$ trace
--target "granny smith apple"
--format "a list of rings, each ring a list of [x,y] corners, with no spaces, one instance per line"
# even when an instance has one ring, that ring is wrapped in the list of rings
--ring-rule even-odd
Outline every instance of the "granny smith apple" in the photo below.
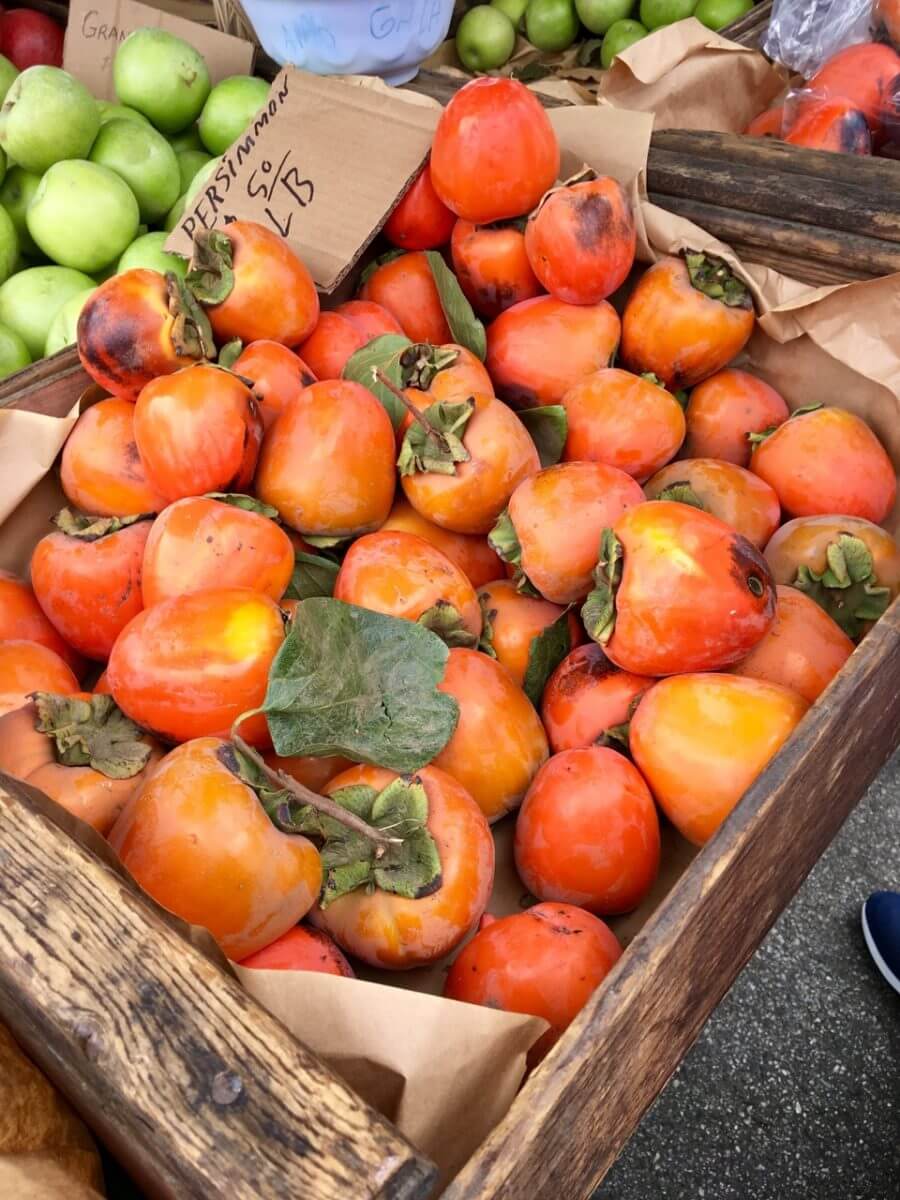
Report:
[[[108,168],[117,174],[130,188],[138,202],[141,220],[151,224],[163,219],[182,190],[178,160],[174,151],[165,137],[149,125],[127,120],[115,119],[102,126],[90,153],[90,161]]]
[[[138,203],[132,191],[120,176],[105,166],[90,161],[71,160],[55,164],[45,173],[28,208],[26,218],[29,231],[36,244],[57,264],[87,273],[101,270],[113,260],[118,258],[135,237],[139,223]]]
[[[198,151],[205,152],[205,148],[199,134],[199,128],[194,123],[185,130],[177,134],[167,137],[176,155],[186,151]]]
[[[71,296],[59,309],[53,319],[48,330],[44,351],[45,356],[49,356],[67,347],[76,343],[77,321],[83,306],[96,289],[90,288]]]
[[[163,225],[163,231],[168,234],[173,230],[181,219],[185,208],[187,199],[186,195],[182,195],[172,207],[167,215]]]
[[[23,340],[33,360],[43,355],[50,325],[62,305],[74,295],[94,287],[94,281],[82,272],[59,266],[41,266],[25,270],[13,276],[0,286],[0,323],[9,327]]]
[[[237,75],[225,79],[213,87],[200,115],[198,128],[202,142],[211,154],[220,155],[242,135],[253,118],[267,101],[270,85],[264,80],[250,76]]]
[[[8,165],[8,161],[4,151],[0,148],[0,184],[1,186],[6,174]]]
[[[186,203],[190,202],[201,190],[222,162],[221,156],[215,156],[200,167],[185,190]]]
[[[0,102],[1,104],[14,81],[19,76],[19,71],[11,61],[0,53]]]
[[[697,0],[641,0],[640,9],[640,22],[650,31],[690,17],[693,13]]]
[[[180,172],[181,185],[179,191],[183,194],[199,171],[212,157],[204,151],[194,150],[186,150],[176,155]]]
[[[19,241],[14,222],[4,209],[0,206],[0,284],[12,275],[17,266],[20,255]]]
[[[634,0],[575,0],[576,11],[581,21],[590,32],[597,34],[605,34],[615,22],[629,18],[634,7]]]
[[[525,15],[525,32],[528,39],[537,49],[547,52],[560,52],[572,45],[578,36],[580,27],[573,0],[530,0]]]
[[[19,334],[7,326],[0,324],[0,378],[3,378],[31,364],[32,358],[25,343]]]
[[[163,274],[174,272],[183,278],[187,270],[187,262],[181,256],[165,251],[164,246],[169,234],[163,230],[146,233],[134,240],[122,255],[118,263],[117,272],[138,268],[148,268]]]
[[[124,119],[135,121],[147,125],[151,124],[144,115],[127,106],[107,101],[98,100],[98,105],[100,112],[101,126],[113,120]]]
[[[516,30],[521,26],[528,3],[528,0],[490,0],[490,5],[502,12],[506,15]]]
[[[0,203],[11,218],[17,233],[22,253],[27,256],[38,256],[40,252],[27,229],[26,218],[26,211],[39,185],[41,176],[27,171],[17,165],[11,165],[8,170],[0,188]]]
[[[100,126],[100,115],[96,101],[84,86],[70,74],[56,67],[39,65],[28,68],[15,79],[0,109],[0,144],[11,160],[30,171],[40,173],[60,160],[86,158]]]
[[[468,10],[458,25],[455,46],[460,60],[469,71],[489,71],[503,66],[509,59],[515,46],[516,32],[510,19],[498,6],[481,4]]]
[[[114,88],[119,102],[129,106],[146,116],[157,129],[164,133],[173,134],[183,130],[197,119],[210,92],[210,77],[204,58],[185,41],[161,29],[141,28],[130,34],[118,48],[113,65]]]
[[[616,55],[620,54],[630,46],[648,35],[648,31],[645,26],[634,20],[621,20],[614,23],[609,29],[605,35],[601,49],[601,64],[604,69],[608,69]]]
[[[754,0],[699,0],[692,15],[698,20],[712,30],[717,31],[729,25],[751,11],[754,6]]]

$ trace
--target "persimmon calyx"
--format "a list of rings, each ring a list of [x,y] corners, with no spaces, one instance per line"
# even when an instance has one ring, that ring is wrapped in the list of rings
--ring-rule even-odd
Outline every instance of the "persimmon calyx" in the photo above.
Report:
[[[498,609],[490,607],[490,596],[486,593],[480,593],[478,597],[482,615],[482,631],[478,642],[477,649],[492,658],[497,659],[497,654],[493,643],[494,633],[493,623],[498,614]]]
[[[433,606],[420,615],[417,622],[435,634],[449,647],[475,648],[478,644],[478,638],[465,627],[461,614],[452,604],[444,600],[439,600]]]
[[[748,432],[745,436],[753,449],[760,445],[780,429],[781,425],[773,424],[758,432]],[[814,402],[792,411],[788,418],[788,422],[797,418],[820,410],[825,406],[820,402]]]
[[[196,360],[200,359],[209,360],[215,357],[216,349],[209,320],[190,287],[175,274],[170,272],[165,275],[168,298],[168,309],[173,321],[171,333],[171,340],[177,356],[187,357]]]
[[[266,504],[252,496],[240,493],[229,493],[214,492],[205,494],[204,498],[211,499],[242,510],[252,512],[269,519],[279,521],[279,511],[275,507]]]
[[[431,345],[427,343],[416,343],[401,352],[399,360],[403,387],[412,387],[422,390],[428,390],[436,375],[456,363],[459,358],[458,349]]]
[[[749,290],[745,283],[734,274],[723,259],[699,252],[685,252],[684,259],[692,286],[704,295],[714,300],[720,301],[728,307],[752,309],[753,305]]]
[[[656,498],[657,500],[681,503],[703,511],[708,511],[707,507],[693,489],[689,481],[676,481],[662,490]]]
[[[35,728],[54,740],[56,760],[67,767],[88,766],[111,779],[127,779],[139,774],[149,760],[151,748],[141,737],[143,731],[118,708],[111,695],[97,694],[87,699],[41,692],[31,695],[37,712]]]
[[[891,597],[890,588],[880,585],[875,573],[873,556],[863,540],[842,532],[826,549],[826,568],[821,572],[816,572],[806,565],[801,565],[792,586],[805,593],[823,608],[852,640],[858,640],[865,632],[868,624],[878,620],[888,608]]]
[[[612,726],[601,732],[593,743],[597,746],[610,748],[625,754],[630,757],[630,725],[636,711],[645,693],[641,690],[631,700],[628,707],[626,719],[623,723]]]
[[[136,514],[127,516],[99,517],[74,512],[65,506],[53,517],[52,522],[58,530],[67,536],[86,542],[94,542],[142,521],[151,520],[154,514]]]
[[[235,338],[227,342],[219,349],[217,357],[217,364],[227,370],[232,370],[235,363],[240,356],[243,350],[243,341],[239,338]],[[252,391],[252,380],[251,385]]]
[[[513,567],[514,571],[513,581],[518,591],[526,595],[539,596],[539,592],[534,587],[522,568],[521,561],[522,550],[514,524],[508,510],[504,510],[498,518],[488,537],[488,543],[503,561]]]
[[[616,593],[621,580],[623,552],[623,546],[611,528],[606,528],[601,535],[600,554],[593,576],[595,587],[588,595],[581,609],[582,620],[589,637],[598,644],[605,645],[610,639],[614,631],[616,619]]]
[[[463,441],[466,428],[475,408],[474,399],[459,402],[437,401],[419,414],[406,431],[397,464],[401,478],[418,472],[456,475],[457,464],[471,460]]]
[[[200,303],[207,305],[216,305],[225,301],[234,288],[233,254],[232,242],[226,233],[218,229],[200,231],[195,235],[190,266],[185,278],[189,288]]]

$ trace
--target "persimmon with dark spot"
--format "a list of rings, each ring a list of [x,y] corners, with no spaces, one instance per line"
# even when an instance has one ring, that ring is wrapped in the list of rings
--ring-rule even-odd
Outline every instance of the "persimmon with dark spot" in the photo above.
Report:
[[[861,156],[872,155],[872,138],[865,113],[848,99],[836,98],[819,101],[806,101],[784,137],[786,143],[815,150],[836,152]]]
[[[113,396],[93,404],[81,414],[63,447],[60,468],[60,481],[67,499],[77,509],[101,517],[123,517],[139,513],[156,513],[166,505],[166,499],[148,483],[134,437],[134,403]]]
[[[633,674],[622,670],[609,660],[601,647],[590,642],[572,650],[556,668],[545,687],[541,707],[541,715],[553,753],[596,745],[606,745],[616,749],[627,744],[627,725],[636,701],[655,681],[652,677]]]
[[[252,390],[263,421],[264,430],[268,429],[290,400],[318,379],[316,375],[302,358],[280,343],[270,340],[258,340],[247,345],[232,366],[233,371],[238,376],[252,381]]]
[[[479,316],[491,321],[505,310],[522,301],[540,295],[543,290],[530,264],[526,250],[524,234],[517,224],[479,226],[459,218],[454,226],[451,241],[453,267],[463,292]]]

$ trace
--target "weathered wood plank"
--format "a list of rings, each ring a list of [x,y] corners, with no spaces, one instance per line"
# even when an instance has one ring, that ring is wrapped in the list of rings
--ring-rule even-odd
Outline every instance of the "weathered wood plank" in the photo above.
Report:
[[[577,1020],[520,1094],[509,1114],[446,1192],[443,1200],[526,1200],[587,1197],[609,1167],[702,1028],[706,1020],[895,747],[900,719],[900,605],[898,601],[872,631],[709,845],[694,860]]]
[[[0,774],[0,1015],[26,1050],[146,1190],[162,1200],[260,1200],[421,1200],[430,1192],[437,1171],[217,965],[187,941],[108,865],[75,841],[43,812],[31,789]]]

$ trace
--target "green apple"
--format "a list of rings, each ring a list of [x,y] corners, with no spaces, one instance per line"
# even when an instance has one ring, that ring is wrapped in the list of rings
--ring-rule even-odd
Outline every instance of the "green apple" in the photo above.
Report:
[[[174,272],[183,278],[187,270],[187,262],[181,256],[165,251],[164,246],[169,234],[164,231],[153,231],[140,236],[125,250],[118,263],[117,272],[138,268],[148,268],[163,274]]]
[[[193,124],[185,130],[177,134],[169,136],[168,140],[177,155],[187,151],[198,151],[205,152],[205,148],[201,139],[197,124]]]
[[[41,266],[24,270],[13,276],[0,286],[0,324],[6,325],[22,338],[33,360],[43,355],[50,324],[64,303],[78,293],[94,287],[94,282],[87,274],[61,266]]]
[[[181,219],[186,205],[187,195],[182,195],[172,207],[166,217],[162,230],[168,234],[173,230]]]
[[[486,4],[480,4],[468,10],[461,20],[456,33],[456,51],[461,62],[469,70],[474,72],[494,70],[504,65],[512,54],[516,39],[515,29],[509,17],[498,7]]]
[[[751,11],[754,6],[754,0],[699,0],[693,13],[695,18],[712,30],[717,31],[729,25]]]
[[[595,34],[605,34],[615,22],[629,18],[634,7],[636,0],[575,0],[576,11],[581,21],[589,31]]]
[[[0,378],[4,378],[11,374],[28,366],[32,362],[32,358],[24,341],[19,334],[7,326],[0,324]]]
[[[12,275],[17,266],[20,256],[19,240],[13,220],[5,210],[0,206],[0,284]]]
[[[19,75],[19,71],[9,59],[0,54],[0,102],[1,104],[12,84]]]
[[[185,41],[161,29],[141,28],[130,34],[118,48],[113,65],[114,88],[119,102],[129,106],[146,116],[157,129],[164,133],[173,134],[183,130],[197,119],[210,93],[210,77],[204,58]]]
[[[40,173],[60,160],[86,158],[101,125],[98,104],[84,86],[70,74],[53,66],[33,66],[20,74],[12,84],[0,109],[0,144],[11,160],[30,171]]]
[[[631,20],[621,20],[614,23],[606,33],[601,49],[601,65],[605,70],[610,67],[616,55],[620,54],[630,46],[648,35],[648,31],[641,23]]]
[[[188,150],[177,154],[181,185],[179,190],[180,194],[184,193],[201,168],[210,161],[211,157],[206,151]]]
[[[11,165],[8,170],[0,188],[0,203],[10,217],[15,227],[22,253],[27,256],[37,256],[41,253],[28,231],[26,221],[26,211],[40,183],[41,175],[25,171],[21,166]]]
[[[528,4],[528,0],[490,0],[490,6],[495,8],[504,13],[513,25],[515,29],[519,29],[524,19],[525,12]]]
[[[6,176],[8,161],[4,152],[1,148],[0,150],[0,185],[2,185],[3,180]]]
[[[130,120],[147,125],[151,124],[144,115],[127,106],[107,101],[97,100],[100,113],[101,126],[111,121],[121,119]]]
[[[27,211],[27,225],[32,237],[41,250],[57,264],[87,273],[101,270],[120,255],[135,237],[139,223],[138,203],[128,185],[112,170],[95,162],[72,160],[55,164],[44,175]]]
[[[641,0],[640,7],[640,22],[650,31],[690,17],[693,13],[697,0]]]
[[[572,45],[578,36],[580,27],[573,0],[530,0],[525,15],[525,32],[528,39],[537,49],[547,52],[560,52]]]
[[[270,86],[265,80],[250,76],[237,75],[225,79],[213,87],[200,115],[198,127],[202,143],[211,154],[220,155],[242,135],[254,117],[267,102]]]
[[[76,294],[66,301],[57,312],[52,321],[48,330],[44,351],[45,356],[50,356],[67,347],[75,344],[77,339],[77,321],[83,306],[96,289],[92,287]]]
[[[149,125],[116,118],[102,127],[91,150],[90,160],[115,172],[130,188],[138,202],[141,220],[151,224],[162,220],[182,190],[178,159],[167,139]]]

